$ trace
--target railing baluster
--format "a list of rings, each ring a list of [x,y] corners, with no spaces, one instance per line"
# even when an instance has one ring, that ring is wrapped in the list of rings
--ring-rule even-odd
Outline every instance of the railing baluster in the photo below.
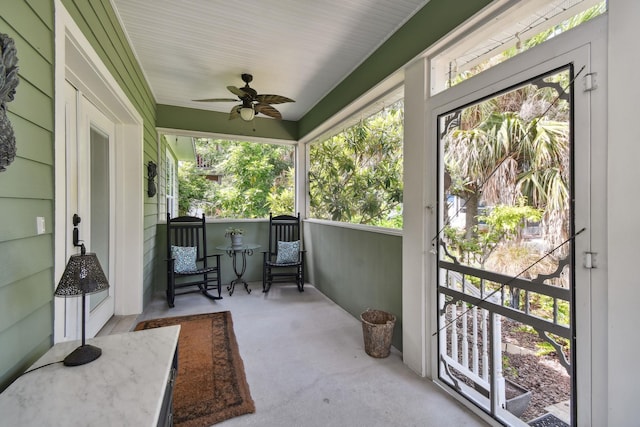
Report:
[[[452,318],[451,327],[451,356],[453,360],[459,362],[458,355],[458,342],[457,337],[458,339],[457,328],[457,317],[458,313],[457,306],[457,302],[450,305],[451,309],[451,320]]]
[[[482,367],[483,365],[482,374],[482,378],[488,382],[489,376],[489,364],[488,341],[488,330],[487,332],[488,321],[487,317],[488,311],[482,308]]]
[[[468,309],[467,311],[463,302],[461,309],[463,310],[462,319],[462,365],[469,369],[468,344],[469,339],[468,334],[467,319],[468,321]]]
[[[472,356],[473,372],[477,375],[479,375],[479,363],[478,340],[478,310],[476,305],[472,309],[472,325],[473,341]]]
[[[445,301],[445,297],[443,294],[439,294],[438,303],[440,322],[442,324],[446,324],[447,320],[446,316]],[[444,354],[448,354],[447,350],[448,334],[447,328],[443,329],[438,335],[439,342],[438,343],[440,348],[445,350],[442,350],[446,353]]]
[[[501,326],[500,315],[491,312],[489,316],[489,327],[491,338],[491,392],[491,409],[492,413],[496,413],[501,406],[505,403],[505,383],[502,371],[502,359],[501,336]]]

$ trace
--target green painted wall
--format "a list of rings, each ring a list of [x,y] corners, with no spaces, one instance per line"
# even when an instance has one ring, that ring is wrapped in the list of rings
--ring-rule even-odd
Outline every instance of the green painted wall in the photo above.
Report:
[[[17,157],[4,173],[0,174],[0,392],[24,369],[51,346],[53,329],[53,277],[54,121],[54,83],[53,78],[54,50],[53,37],[54,25],[53,4],[47,1],[1,0],[0,5],[0,32],[7,34],[14,39],[18,53],[20,81],[14,101],[8,104],[8,115],[14,130],[17,146]],[[36,235],[36,219],[39,215],[45,218],[47,233]]]
[[[282,120],[276,120],[256,117],[252,122],[246,122],[240,119],[229,120],[229,114],[211,111],[187,108],[160,104],[157,108],[157,126],[161,128],[179,129],[193,131],[219,133],[233,135],[239,135],[287,140],[298,140],[297,122]]]
[[[52,345],[54,280],[53,276],[54,182],[54,0],[0,0],[0,32],[7,34],[15,40],[19,56],[20,80],[15,100],[9,104],[9,116],[14,128],[17,144],[17,158],[7,171],[0,174],[0,288],[0,390],[4,389],[21,372]],[[62,2],[122,88],[144,118],[144,162],[157,159],[155,123],[155,101],[114,14],[109,0],[62,0]],[[145,236],[144,276],[145,302],[151,298],[155,248],[156,199],[145,199]],[[36,219],[39,215],[45,218],[47,233],[36,235]]]
[[[307,280],[328,297],[354,316],[359,319],[362,312],[369,308],[393,313],[397,319],[392,344],[398,349],[402,349],[402,237],[387,234],[304,221],[304,245],[306,252],[306,264]]]

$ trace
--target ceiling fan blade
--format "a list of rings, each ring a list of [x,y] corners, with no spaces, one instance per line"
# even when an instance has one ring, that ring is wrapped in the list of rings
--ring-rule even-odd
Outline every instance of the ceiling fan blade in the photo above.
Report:
[[[278,104],[282,103],[295,102],[295,101],[289,98],[283,96],[270,94],[262,94],[256,96],[256,100],[259,102],[267,104]]]
[[[237,96],[241,98],[245,97],[247,95],[246,92],[241,89],[234,86],[227,86],[227,89],[231,92]]]
[[[240,117],[240,110],[242,107],[242,105],[236,105],[231,109],[229,117],[229,120],[236,119],[236,118]]]
[[[238,99],[226,98],[212,98],[210,99],[195,99],[192,101],[201,102],[238,102]]]
[[[283,118],[282,117],[279,111],[270,105],[262,103],[259,103],[255,105],[255,109],[256,113],[261,113],[267,116],[280,120]]]

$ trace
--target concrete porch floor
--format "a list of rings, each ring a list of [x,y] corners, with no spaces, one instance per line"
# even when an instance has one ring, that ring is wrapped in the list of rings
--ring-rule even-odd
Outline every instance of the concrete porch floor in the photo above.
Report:
[[[176,296],[175,308],[169,309],[163,296],[159,294],[139,317],[114,318],[100,334],[130,331],[140,320],[231,310],[234,327],[256,411],[218,424],[225,427],[244,426],[368,426],[457,426],[484,426],[488,425],[428,380],[420,377],[403,364],[400,353],[395,348],[387,359],[375,359],[365,354],[360,321],[335,304],[315,288],[307,285],[303,293],[299,293],[295,285],[275,284],[267,295],[261,292],[261,284],[251,283],[252,293],[248,295],[243,288],[237,288],[231,297],[223,290],[223,300],[212,301],[199,294]]]

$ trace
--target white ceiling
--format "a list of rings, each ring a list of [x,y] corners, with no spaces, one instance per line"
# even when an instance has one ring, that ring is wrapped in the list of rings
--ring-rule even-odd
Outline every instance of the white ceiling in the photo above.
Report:
[[[158,103],[227,112],[237,103],[199,103],[191,100],[205,98],[233,98],[226,86],[242,86],[241,73],[253,73],[254,79],[251,85],[259,93],[279,94],[294,99],[295,103],[277,105],[285,120],[298,120],[347,76],[412,16],[429,1],[425,0],[246,0],[240,2],[225,0],[111,0]]]

